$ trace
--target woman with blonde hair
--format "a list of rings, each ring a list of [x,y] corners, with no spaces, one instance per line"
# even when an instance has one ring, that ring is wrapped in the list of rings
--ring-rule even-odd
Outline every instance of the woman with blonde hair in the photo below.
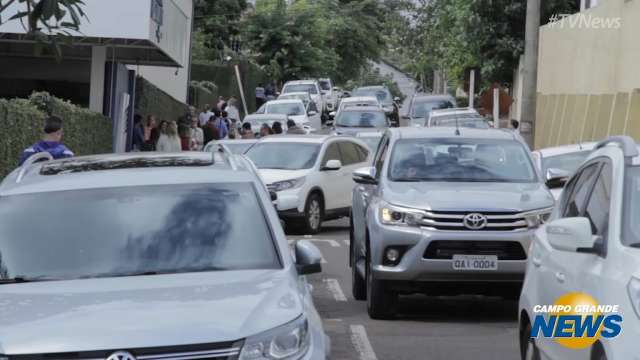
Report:
[[[176,121],[172,121],[168,123],[165,131],[160,134],[156,148],[157,152],[178,152],[182,151],[181,140],[178,134],[178,127]]]

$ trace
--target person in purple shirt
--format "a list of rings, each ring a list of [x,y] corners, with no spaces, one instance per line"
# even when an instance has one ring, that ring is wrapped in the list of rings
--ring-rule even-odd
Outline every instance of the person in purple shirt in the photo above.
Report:
[[[44,152],[48,152],[55,159],[74,157],[74,153],[61,143],[63,132],[63,120],[55,116],[51,116],[45,119],[44,134],[42,140],[23,151],[19,163],[20,166],[31,156],[37,153]]]

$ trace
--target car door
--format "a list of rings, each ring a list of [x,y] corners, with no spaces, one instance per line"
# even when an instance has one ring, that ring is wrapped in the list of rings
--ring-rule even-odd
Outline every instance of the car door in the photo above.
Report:
[[[559,297],[575,289],[576,277],[580,276],[574,269],[575,259],[571,259],[572,255],[580,255],[553,249],[548,241],[546,231],[536,233],[538,237],[531,254],[534,274],[536,278],[537,302],[531,305],[545,305],[554,304]],[[581,216],[588,203],[590,195],[599,173],[601,166],[601,161],[592,161],[581,168],[567,185],[559,206],[556,210],[558,218],[577,217]],[[570,359],[577,354],[567,353],[568,349],[558,343],[552,338],[539,337],[536,341],[540,344],[540,352],[549,359]]]
[[[355,185],[352,174],[357,169],[365,165],[368,151],[364,149],[361,149],[359,145],[352,141],[346,140],[342,140],[338,142],[340,148],[342,167],[340,171],[341,193],[341,205],[345,208],[351,208],[352,203],[351,198],[352,191]]]
[[[343,202],[340,198],[342,191],[340,187],[343,181],[341,181],[344,167],[338,170],[333,170],[323,169],[329,160],[338,160],[342,161],[341,156],[340,149],[337,141],[331,141],[325,145],[324,149],[325,149],[321,159],[319,177],[319,183],[323,190],[325,203],[325,210],[334,210],[340,208]]]

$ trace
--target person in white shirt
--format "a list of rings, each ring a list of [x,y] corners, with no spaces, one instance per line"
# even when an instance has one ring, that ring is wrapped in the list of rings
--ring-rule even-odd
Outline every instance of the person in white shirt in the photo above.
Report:
[[[166,131],[160,134],[156,148],[157,152],[181,152],[182,150],[181,142],[180,138],[178,134],[178,127],[176,122],[172,120],[166,128]]]
[[[202,151],[204,144],[204,137],[203,130],[198,127],[198,120],[193,119],[191,123],[191,127],[190,146],[191,151]]]
[[[240,120],[240,115],[238,107],[237,108],[238,100],[233,95],[229,100],[227,108],[224,110],[227,112],[229,120],[233,121],[235,120],[236,122]]]
[[[201,127],[205,125],[209,120],[212,115],[214,115],[209,104],[205,104],[204,109],[203,107],[203,112],[200,113],[198,118],[200,126]]]

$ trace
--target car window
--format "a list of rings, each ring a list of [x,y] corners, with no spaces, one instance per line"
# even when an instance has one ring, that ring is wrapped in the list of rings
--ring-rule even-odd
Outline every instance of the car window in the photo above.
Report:
[[[313,84],[294,84],[296,85],[290,84],[292,85],[286,85],[283,90],[283,93],[300,92],[307,92],[311,94],[318,94],[318,92],[317,87]]]
[[[382,170],[384,163],[385,158],[389,147],[389,139],[385,136],[381,142],[380,141],[380,146],[376,155],[375,162],[374,166],[376,167],[376,178],[380,178],[381,174],[382,174]]]
[[[313,167],[317,160],[320,147],[318,144],[314,144],[293,142],[258,142],[246,152],[246,156],[255,164],[258,169],[271,169],[292,170],[309,169]]]
[[[586,217],[591,221],[592,234],[602,236],[605,240],[608,228],[610,204],[611,192],[611,183],[612,171],[610,163],[605,163],[595,183],[585,210],[584,215]]]
[[[564,205],[563,217],[579,217],[584,209],[588,196],[591,191],[592,185],[596,177],[597,172],[599,168],[599,163],[595,163],[588,166],[582,170],[571,187],[572,188],[571,193],[567,193],[566,198],[567,201],[565,207]]]
[[[388,126],[386,116],[383,112],[361,111],[342,111],[337,117],[335,121],[335,126],[348,127],[379,128]]]
[[[367,160],[369,154],[369,150],[368,149],[357,144],[354,144],[359,155],[359,162],[363,162]]]
[[[320,79],[319,84],[322,90],[329,91],[331,90],[331,87],[329,81],[325,80],[321,80]]]
[[[424,118],[428,116],[432,110],[437,109],[442,109],[453,108],[454,104],[447,100],[431,100],[427,101],[416,101],[413,105],[411,112],[411,117],[416,118]]]
[[[558,155],[543,157],[542,160],[542,173],[545,174],[547,170],[552,168],[564,170],[570,173],[573,173],[589,155],[590,151],[580,151]]]
[[[340,160],[344,165],[340,151],[339,146],[337,142],[332,142],[328,147],[326,151],[322,161],[321,166],[325,166],[328,160]]]
[[[0,203],[0,279],[13,277],[63,279],[125,276],[143,273],[171,273],[249,269],[274,269],[282,266],[253,183],[230,183],[140,186],[61,191],[45,193],[5,196]],[[251,226],[247,226],[243,219],[251,219]]]
[[[280,114],[292,116],[296,116],[305,114],[304,107],[302,103],[276,103],[272,104],[268,104],[266,111],[269,114]]]
[[[637,220],[640,219],[640,167],[636,166],[632,166],[625,169],[624,192],[623,228],[623,235],[621,240],[624,245],[639,248],[640,246],[640,222]]]
[[[362,161],[361,156],[356,144],[348,141],[343,141],[339,143],[339,144],[342,157],[341,161],[343,165],[350,165],[358,163]]]

